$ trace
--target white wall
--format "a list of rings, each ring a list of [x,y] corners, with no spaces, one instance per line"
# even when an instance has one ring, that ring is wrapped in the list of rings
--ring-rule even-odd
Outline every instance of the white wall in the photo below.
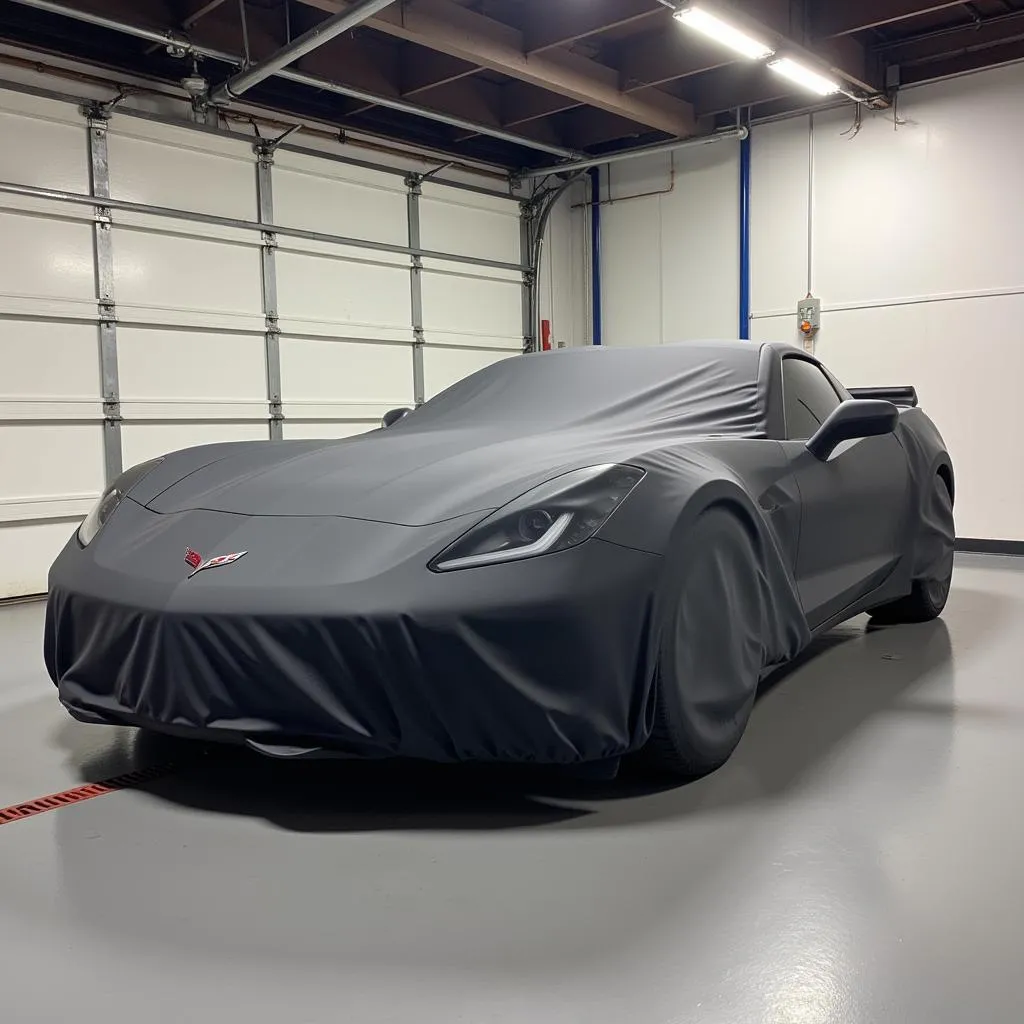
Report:
[[[603,343],[611,345],[645,345],[699,338],[735,338],[738,331],[738,211],[739,165],[737,144],[726,142],[613,165],[602,170],[602,285]]]
[[[869,115],[856,138],[842,135],[852,124],[849,110],[815,115],[812,137],[807,117],[757,129],[752,142],[753,337],[797,340],[795,303],[809,288],[823,300],[823,319],[814,350],[848,386],[913,383],[952,451],[957,477],[957,526],[959,536],[1024,541],[1024,473],[1020,472],[1022,423],[1017,393],[1024,371],[1020,324],[1024,318],[1024,190],[1018,187],[1024,165],[1024,65],[1017,65],[908,91],[900,97],[898,130],[890,113]]]
[[[1024,162],[1024,64],[906,91],[900,98],[898,129],[889,113],[865,114],[862,131],[851,139],[852,108],[817,115],[797,118],[754,128],[752,136],[752,336],[799,342],[795,306],[810,288],[823,302],[823,322],[814,350],[848,386],[913,384],[950,446],[958,476],[957,523],[959,536],[1024,541],[1024,472],[1020,472],[1022,429],[1017,394],[1024,371],[1020,324],[1024,321],[1024,191],[1019,186]],[[609,344],[639,344],[700,337],[737,336],[738,147],[727,143],[677,155],[675,189],[666,195],[603,207],[605,341]],[[668,186],[665,157],[626,165],[612,177],[613,195]]]
[[[0,194],[0,482],[0,598],[44,592],[48,566],[105,486],[92,205],[71,205],[44,198]],[[180,448],[214,441],[270,438],[260,233],[248,229],[115,210],[111,213],[123,467]],[[284,438],[341,437],[376,426],[387,408],[413,403],[413,336],[410,256],[280,234],[275,252]],[[120,107],[109,123],[110,190],[113,199],[247,221],[258,220],[255,159],[250,141],[135,117]],[[428,398],[472,371],[522,351],[522,274],[513,270],[425,259],[422,274],[425,391]],[[402,176],[282,147],[272,169],[275,224],[402,246],[408,244],[407,191]],[[0,87],[0,181],[88,194],[87,125],[77,103]],[[428,181],[420,201],[421,246],[436,251],[519,264],[519,207],[516,201]],[[552,275],[564,275],[568,250],[560,219],[551,227]],[[558,284],[546,303],[557,324],[571,320],[572,304]],[[79,83],[50,81],[47,87],[72,93]],[[481,178],[474,184],[500,189],[500,182]]]

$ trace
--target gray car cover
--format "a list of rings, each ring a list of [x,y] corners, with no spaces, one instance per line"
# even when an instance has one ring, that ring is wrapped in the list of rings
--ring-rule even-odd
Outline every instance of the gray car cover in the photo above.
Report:
[[[690,567],[674,557],[696,517],[711,504],[724,503],[758,559],[752,578],[758,599],[720,608],[720,629],[685,642],[728,646],[736,636],[760,638],[762,672],[795,656],[812,637],[794,580],[801,514],[800,495],[783,448],[773,437],[772,381],[778,353],[757,344],[711,342],[641,349],[585,349],[518,357],[486,368],[453,386],[391,427],[341,441],[250,442],[204,446],[171,454],[143,474],[87,547],[73,536],[51,570],[45,637],[45,661],[65,706],[81,720],[135,724],[168,732],[249,743],[268,753],[323,751],[346,755],[571,763],[613,757],[641,747],[650,731],[652,690],[668,605]],[[439,552],[517,497],[570,470],[605,464],[637,466],[645,475],[593,536],[570,548],[508,562],[441,573],[430,567]],[[939,457],[941,441],[909,424],[916,441],[907,451],[923,481]],[[245,557],[189,577],[185,548],[212,556],[245,551]],[[917,540],[918,512],[908,509],[904,546],[915,562],[929,557]],[[890,579],[893,597],[909,588],[909,559]],[[732,698],[719,702],[721,715],[735,714]]]

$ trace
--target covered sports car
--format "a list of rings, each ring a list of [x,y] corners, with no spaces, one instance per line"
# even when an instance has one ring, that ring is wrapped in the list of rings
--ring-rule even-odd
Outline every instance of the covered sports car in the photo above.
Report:
[[[797,655],[815,634],[865,609],[884,622],[930,620],[943,609],[952,575],[954,479],[949,454],[911,387],[849,392],[812,357],[788,345],[706,342],[637,349],[589,348],[512,358],[488,367],[378,430],[340,441],[247,442],[193,447],[132,468],[110,487],[52,566],[45,632],[45,660],[65,708],[81,721],[128,724],[174,734],[242,743],[278,757],[321,755],[608,765],[634,751],[677,776],[699,775],[725,762],[742,735],[761,676]]]

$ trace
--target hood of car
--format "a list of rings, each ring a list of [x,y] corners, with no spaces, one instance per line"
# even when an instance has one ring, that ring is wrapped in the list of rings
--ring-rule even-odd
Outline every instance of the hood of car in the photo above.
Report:
[[[464,434],[440,430],[392,435],[382,430],[337,442],[271,442],[221,446],[203,456],[198,449],[171,457],[131,496],[156,512],[169,513],[201,509],[245,515],[282,516],[340,516],[412,526],[441,522],[464,514],[497,508],[545,480],[578,465],[607,460],[580,439],[490,437],[483,430],[469,448]]]

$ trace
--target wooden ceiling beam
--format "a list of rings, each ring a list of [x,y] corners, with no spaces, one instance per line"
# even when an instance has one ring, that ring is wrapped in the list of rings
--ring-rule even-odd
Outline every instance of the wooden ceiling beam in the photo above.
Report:
[[[549,0],[532,8],[525,30],[525,49],[531,54],[570,44],[610,29],[622,26],[661,22],[660,29],[667,29],[670,12],[665,8],[648,0],[590,0],[584,5]]]
[[[394,5],[367,22],[370,27],[397,37],[485,67],[672,135],[684,137],[696,133],[697,125],[691,107],[681,99],[652,91],[641,97],[621,91],[617,71],[587,58],[564,51],[552,51],[528,56],[523,32],[466,9],[449,0],[419,0],[413,5]],[[303,0],[308,4],[331,14],[345,7],[343,0]]]
[[[510,82],[503,87],[503,123],[505,127],[513,127],[579,107],[579,102],[559,94],[537,88],[521,82]]]

